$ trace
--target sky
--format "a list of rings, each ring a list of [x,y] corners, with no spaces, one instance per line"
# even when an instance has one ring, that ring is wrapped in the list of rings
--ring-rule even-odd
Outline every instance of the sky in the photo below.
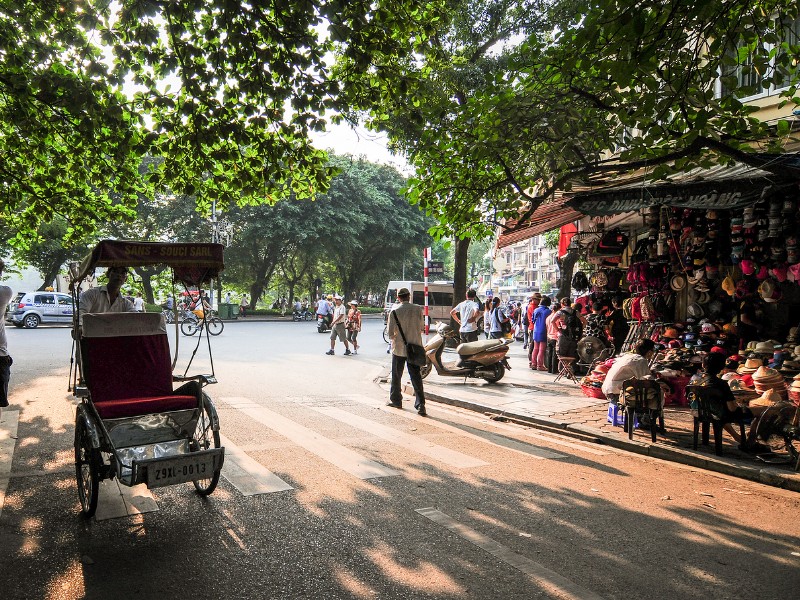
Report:
[[[388,148],[388,142],[385,135],[372,132],[360,127],[353,130],[349,125],[329,125],[329,131],[321,134],[316,132],[311,136],[316,146],[321,149],[332,150],[338,154],[349,154],[355,157],[363,156],[371,162],[392,165],[405,175],[409,175],[411,170],[404,157],[391,154]]]

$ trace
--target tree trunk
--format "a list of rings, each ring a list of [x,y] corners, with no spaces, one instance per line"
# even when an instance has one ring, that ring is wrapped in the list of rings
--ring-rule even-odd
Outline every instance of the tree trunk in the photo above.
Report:
[[[563,258],[557,260],[560,272],[560,284],[556,298],[561,299],[567,297],[571,297],[571,285],[575,264],[577,263],[579,256],[577,252],[573,251],[569,251]]]
[[[456,238],[454,250],[454,292],[453,303],[456,305],[466,298],[467,285],[468,251],[471,239],[467,238],[462,239]],[[451,318],[450,324],[457,332],[459,327],[455,320]]]
[[[51,286],[58,274],[61,264],[50,267],[47,272],[43,274],[44,280],[40,288],[36,291],[43,291],[49,286]]]
[[[454,255],[454,304],[458,303],[466,297],[467,286],[468,251],[471,240],[470,238],[458,239],[455,240]]]

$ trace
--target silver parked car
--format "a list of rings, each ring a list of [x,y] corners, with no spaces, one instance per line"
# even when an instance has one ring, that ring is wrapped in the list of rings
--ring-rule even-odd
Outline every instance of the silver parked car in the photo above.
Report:
[[[56,292],[20,292],[13,302],[9,304],[6,315],[6,321],[18,327],[35,328],[41,323],[59,323],[68,324],[72,323],[73,307],[73,302],[70,295]]]

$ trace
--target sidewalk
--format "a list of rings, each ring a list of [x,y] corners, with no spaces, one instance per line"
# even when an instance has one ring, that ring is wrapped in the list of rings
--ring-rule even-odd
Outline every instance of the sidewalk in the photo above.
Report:
[[[715,456],[712,431],[709,446],[700,445],[697,451],[693,450],[693,419],[688,407],[666,406],[664,413],[666,433],[657,435],[657,442],[652,445],[650,431],[635,430],[632,441],[620,426],[615,426],[607,421],[608,402],[585,397],[579,387],[570,381],[554,383],[554,375],[530,370],[527,365],[527,355],[521,343],[513,343],[509,352],[509,362],[512,368],[498,384],[489,384],[481,380],[439,376],[433,371],[424,382],[427,400],[453,405],[483,413],[499,419],[506,419],[625,450],[800,492],[800,475],[787,465],[771,465],[739,450],[738,446],[728,434],[724,434],[723,456]],[[409,380],[404,385],[405,393],[414,395]]]

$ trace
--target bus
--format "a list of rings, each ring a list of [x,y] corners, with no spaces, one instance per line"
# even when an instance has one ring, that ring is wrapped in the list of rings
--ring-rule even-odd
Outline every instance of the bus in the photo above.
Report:
[[[452,282],[434,282],[428,284],[428,301],[430,321],[450,321],[450,312],[454,305],[454,290]],[[424,307],[424,283],[416,281],[390,281],[387,287],[384,304],[384,320],[388,319],[388,314],[392,306],[397,301],[397,292],[400,288],[407,287],[411,292],[411,302]]]

